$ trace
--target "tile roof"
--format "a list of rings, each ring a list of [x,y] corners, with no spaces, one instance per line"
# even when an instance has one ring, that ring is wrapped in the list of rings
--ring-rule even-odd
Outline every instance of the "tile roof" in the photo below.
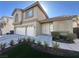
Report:
[[[78,16],[76,15],[72,15],[74,16],[60,16],[47,19],[41,20],[40,23],[43,23],[56,21],[68,20],[73,20],[71,19]]]

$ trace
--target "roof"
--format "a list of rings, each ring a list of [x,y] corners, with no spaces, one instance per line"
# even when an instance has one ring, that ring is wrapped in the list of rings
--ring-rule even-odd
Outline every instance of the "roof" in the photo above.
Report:
[[[41,20],[40,23],[45,23],[49,22],[58,21],[69,20],[73,20],[71,19],[78,16],[76,15],[72,15],[74,16],[60,16],[47,19]]]
[[[18,8],[14,9],[14,10],[12,14],[12,16],[15,12],[17,10],[25,11],[36,6],[38,6],[48,19],[48,15],[47,14],[42,7],[38,1],[36,2],[24,9],[17,9]]]
[[[12,17],[14,13],[18,10],[23,11],[23,9],[15,8],[12,13]]]
[[[15,18],[12,16],[2,16],[0,19],[7,18]]]

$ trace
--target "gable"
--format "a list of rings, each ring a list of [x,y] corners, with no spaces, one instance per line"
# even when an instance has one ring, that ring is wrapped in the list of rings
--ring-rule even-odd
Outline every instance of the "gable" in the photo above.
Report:
[[[45,15],[45,16],[48,20],[48,15],[47,14],[44,10],[40,4],[37,5],[39,10],[41,13],[41,14]]]
[[[24,9],[24,11],[26,11],[35,7],[36,7],[40,8],[38,9],[41,10],[41,12],[46,16],[44,17],[48,18],[48,16],[42,7],[38,1],[33,4]]]
[[[19,11],[23,12],[23,10],[18,8],[15,8],[12,13],[12,17],[17,11]]]
[[[37,6],[37,11],[38,9],[37,13],[38,13],[39,20],[48,19],[48,18],[44,12],[43,12],[39,6]]]

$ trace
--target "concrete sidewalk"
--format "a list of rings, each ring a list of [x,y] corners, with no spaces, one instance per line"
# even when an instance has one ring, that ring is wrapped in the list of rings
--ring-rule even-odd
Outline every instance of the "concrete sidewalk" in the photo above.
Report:
[[[71,44],[58,42],[59,46],[59,48],[70,50],[77,51],[79,51],[79,39],[75,39],[75,41],[74,39],[75,43]]]

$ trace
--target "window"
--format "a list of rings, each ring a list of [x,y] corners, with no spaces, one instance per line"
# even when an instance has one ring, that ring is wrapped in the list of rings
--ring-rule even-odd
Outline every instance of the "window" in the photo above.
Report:
[[[32,11],[33,10],[26,12],[26,19],[28,17],[32,17],[33,16]]]
[[[18,14],[16,14],[15,17],[15,23],[18,19]]]

